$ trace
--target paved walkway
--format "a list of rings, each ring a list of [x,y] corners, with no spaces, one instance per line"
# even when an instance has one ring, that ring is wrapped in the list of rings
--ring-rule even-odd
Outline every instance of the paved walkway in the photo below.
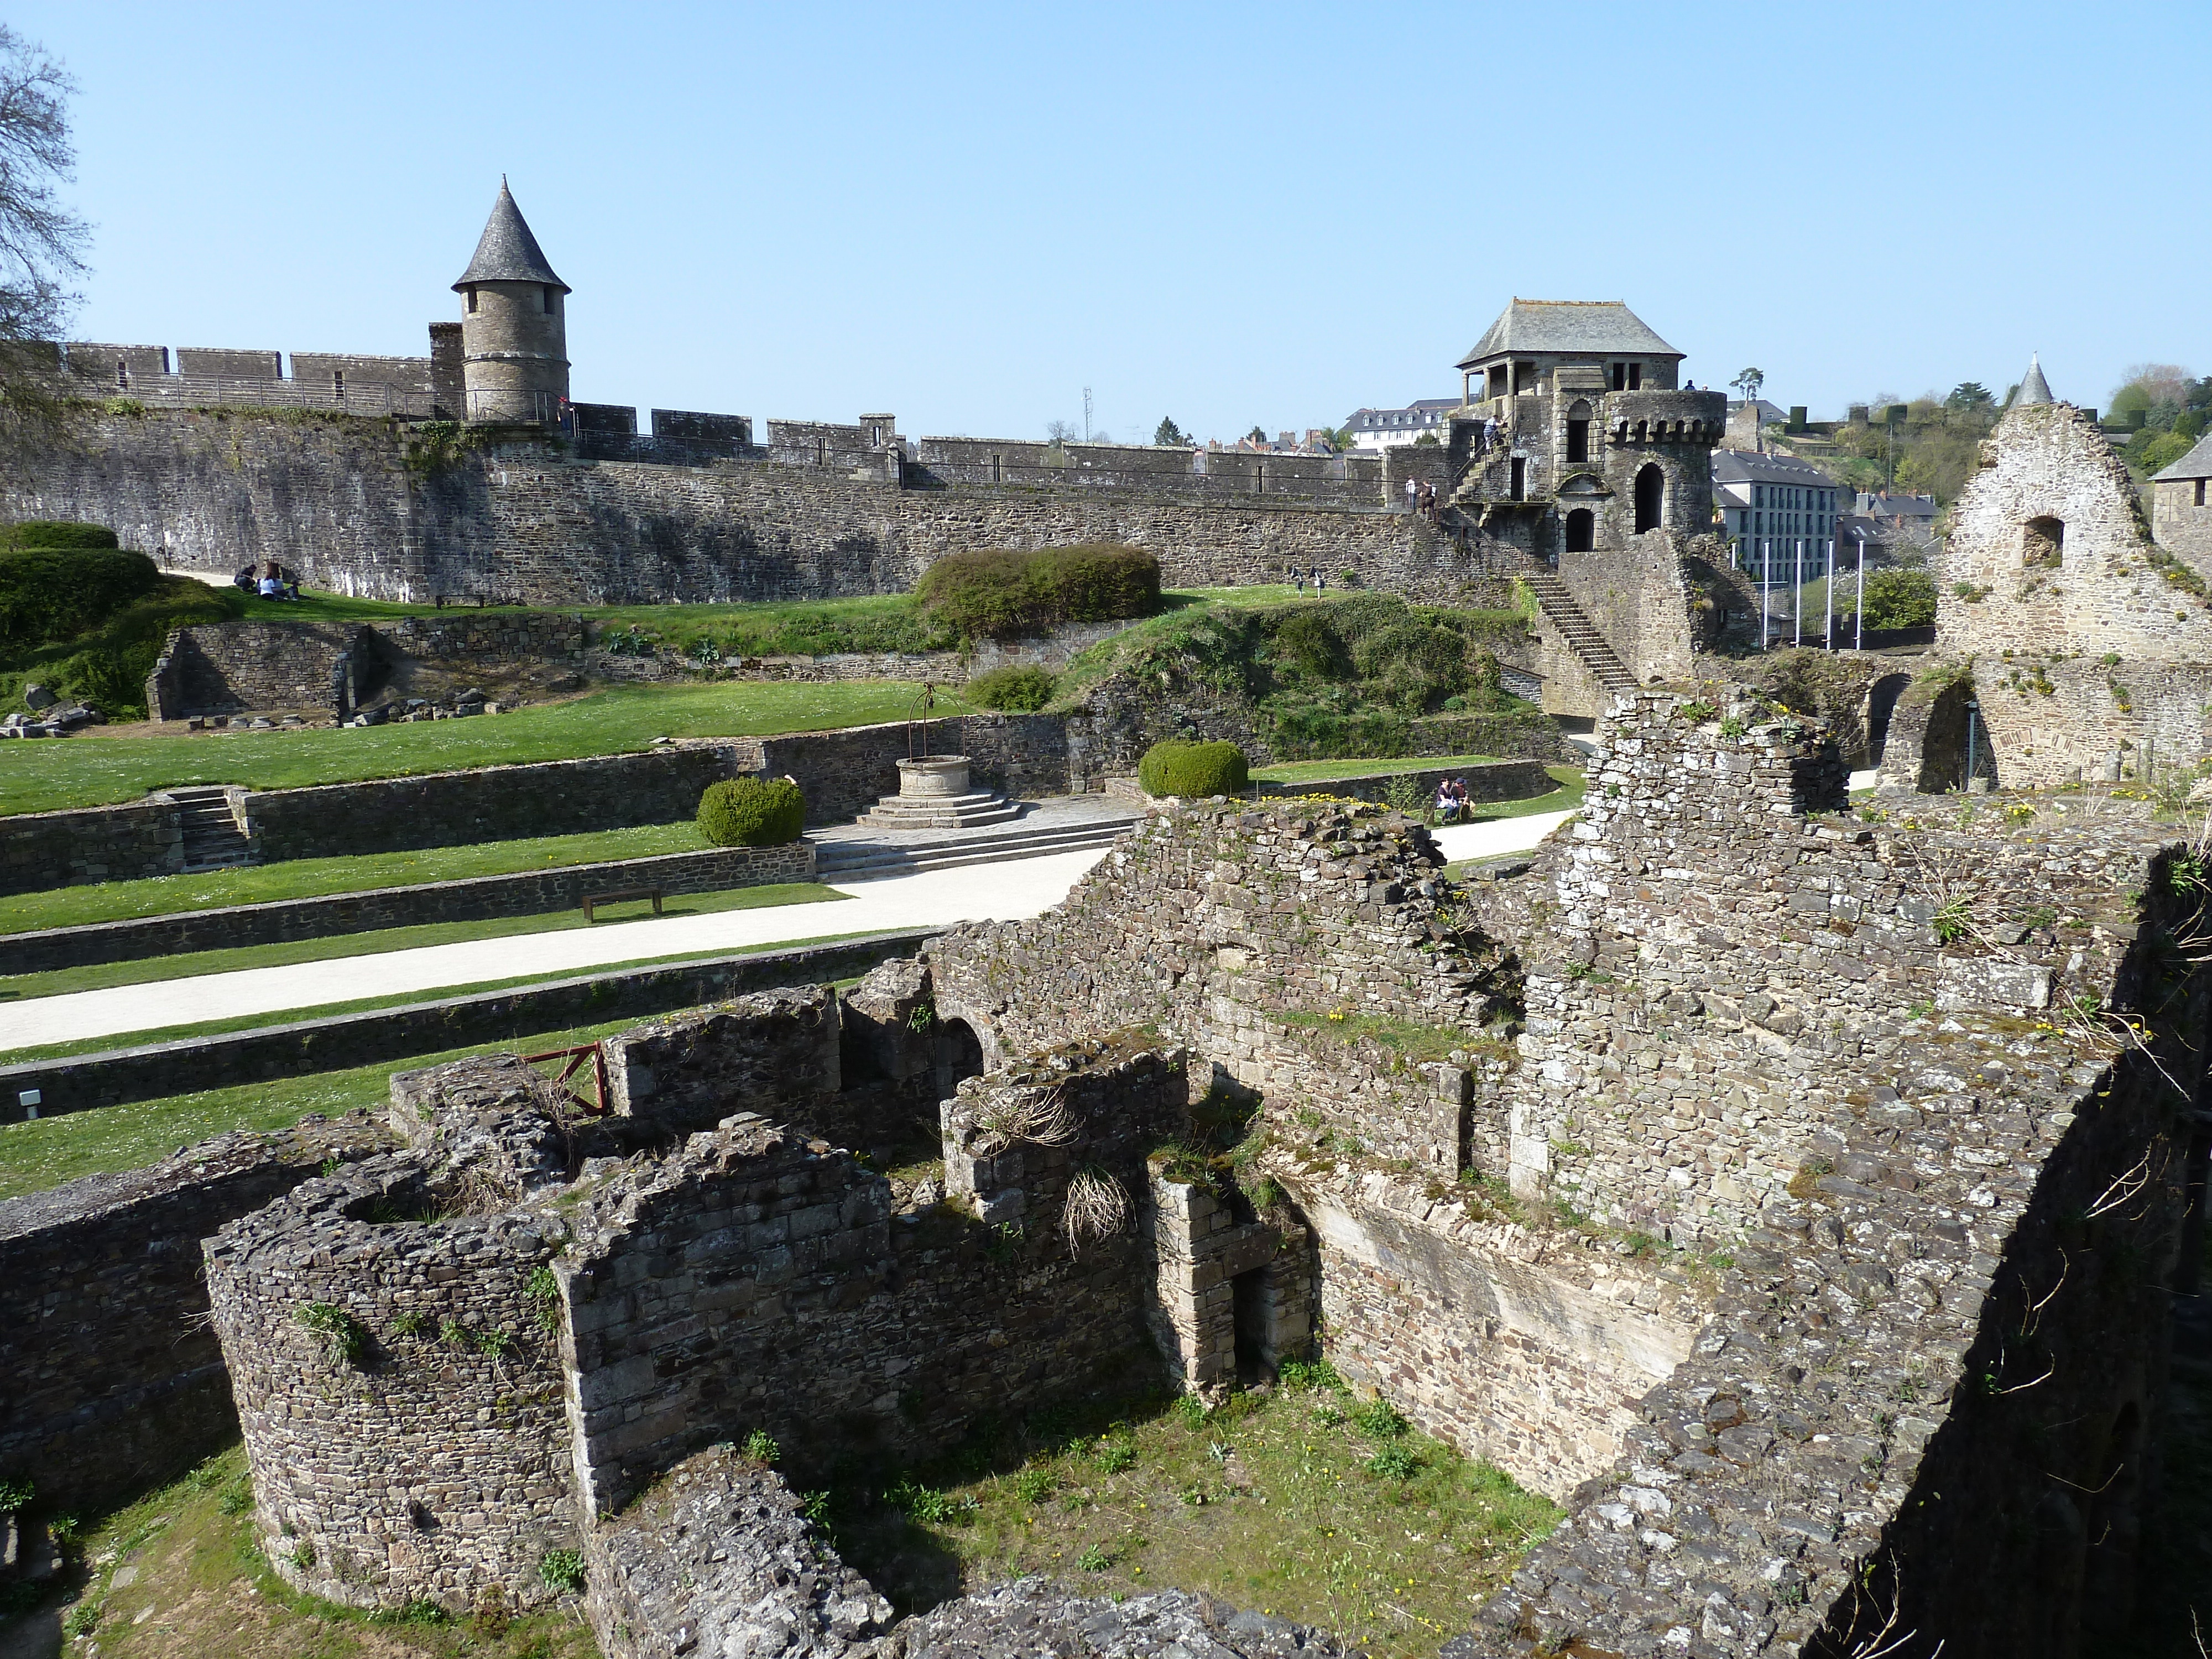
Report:
[[[1027,919],[1058,903],[1108,849],[1094,849],[1006,863],[961,867],[855,883],[843,901],[632,921],[134,985],[0,1005],[0,1048],[69,1042],[538,975],[555,977],[628,961],[675,956],[707,956],[830,935],[948,926],[968,921]],[[1558,812],[1439,830],[1437,839],[1449,857],[1458,860],[1530,848],[1571,814]]]

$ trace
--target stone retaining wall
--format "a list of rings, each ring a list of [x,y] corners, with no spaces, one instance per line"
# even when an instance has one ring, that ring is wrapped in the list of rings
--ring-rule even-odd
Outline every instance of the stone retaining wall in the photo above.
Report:
[[[428,924],[536,915],[578,908],[585,896],[650,885],[674,896],[814,879],[814,847],[804,841],[777,847],[723,848],[219,908],[0,936],[0,975],[45,972],[71,967],[356,933]]]
[[[711,1002],[772,985],[859,975],[889,957],[913,953],[928,935],[908,930],[825,945],[731,956],[666,967],[633,969],[396,1007],[298,1021],[238,1032],[0,1067],[0,1123],[22,1121],[21,1091],[41,1091],[43,1116],[287,1077],[343,1069]]]
[[[805,796],[809,827],[849,823],[883,798],[900,791],[896,762],[911,755],[922,735],[902,722],[759,739],[759,769],[769,776],[793,775]],[[1069,793],[1072,784],[1065,718],[1055,714],[980,714],[933,721],[927,739],[933,752],[969,754],[974,787],[996,790],[1017,799]]]
[[[235,1415],[200,1273],[198,1242],[226,1222],[258,1209],[315,1174],[328,1158],[358,1158],[386,1143],[380,1133],[359,1115],[334,1123],[312,1118],[294,1131],[229,1133],[129,1174],[88,1176],[40,1194],[0,1201],[0,1473],[33,1479],[42,1509],[83,1512],[135,1492],[216,1450],[234,1431]]]
[[[757,769],[758,746],[746,740],[677,744],[634,753],[253,793],[246,804],[265,861],[350,855],[576,833],[683,820],[695,816],[706,785]]]
[[[131,880],[178,873],[183,866],[181,821],[177,809],[166,795],[155,794],[144,801],[125,805],[0,817],[0,894],[35,891],[59,886],[115,880]]]

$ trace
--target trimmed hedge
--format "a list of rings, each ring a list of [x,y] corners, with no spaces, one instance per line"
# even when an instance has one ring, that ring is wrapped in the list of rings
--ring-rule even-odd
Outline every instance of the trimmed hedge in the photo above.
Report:
[[[162,580],[154,561],[144,554],[107,549],[73,550],[41,549],[0,553],[0,660],[42,646],[69,640],[109,620],[118,611],[156,590]]]
[[[1242,794],[1249,784],[1249,762],[1237,744],[1226,742],[1198,743],[1170,739],[1153,745],[1143,757],[1139,768],[1139,782],[1146,793],[1157,797],[1173,796],[1191,799]]]
[[[1004,712],[1028,713],[1041,710],[1050,702],[1056,686],[1056,677],[1042,667],[1016,665],[989,672],[970,680],[961,689],[961,696],[967,701],[980,707]]]
[[[27,549],[70,550],[115,550],[120,545],[116,532],[100,526],[68,521],[31,520],[0,526],[0,550]]]
[[[804,827],[805,801],[799,786],[786,779],[744,778],[712,783],[702,792],[696,817],[702,833],[712,844],[724,847],[780,845],[798,840]]]
[[[926,615],[970,639],[1034,634],[1063,623],[1126,619],[1153,615],[1161,606],[1158,559],[1142,550],[1111,544],[1080,544],[1035,550],[986,550],[948,555],[928,567],[914,591]]]

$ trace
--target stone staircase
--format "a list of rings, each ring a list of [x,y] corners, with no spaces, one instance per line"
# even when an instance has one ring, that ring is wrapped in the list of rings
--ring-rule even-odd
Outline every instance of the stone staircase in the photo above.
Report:
[[[250,865],[257,862],[249,837],[238,829],[227,792],[222,786],[194,788],[173,788],[165,792],[177,805],[181,820],[183,872],[191,873]]]
[[[817,881],[853,880],[1026,859],[1109,846],[1144,814],[1133,813],[1125,817],[1097,817],[1078,823],[1042,825],[895,843],[841,836],[836,838],[815,837]]]
[[[1540,561],[1529,558],[1517,574],[1528,583],[1546,617],[1553,623],[1606,693],[1614,696],[1634,691],[1638,686],[1634,675],[1575,600],[1557,574]]]
[[[855,821],[861,825],[881,830],[963,829],[1010,820],[1021,815],[1021,805],[989,791],[939,796],[888,795]]]

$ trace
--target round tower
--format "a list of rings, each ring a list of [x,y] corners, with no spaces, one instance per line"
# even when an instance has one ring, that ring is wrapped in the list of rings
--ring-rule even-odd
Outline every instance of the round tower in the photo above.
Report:
[[[551,270],[502,179],[501,190],[471,264],[453,288],[463,296],[462,332],[465,417],[471,421],[556,421],[565,406],[570,384],[565,337],[565,300],[570,289]]]

